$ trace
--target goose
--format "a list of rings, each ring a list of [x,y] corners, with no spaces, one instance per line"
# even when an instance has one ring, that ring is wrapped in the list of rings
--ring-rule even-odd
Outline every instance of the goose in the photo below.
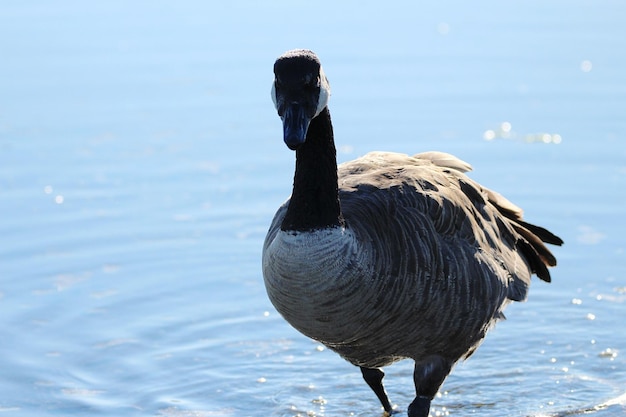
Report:
[[[511,301],[525,301],[532,274],[547,282],[551,280],[548,266],[556,266],[556,259],[544,243],[561,245],[564,241],[544,228],[524,222],[522,210],[499,194],[480,185],[467,176],[470,165],[445,152],[424,152],[412,156],[391,152],[372,152],[338,167],[329,108],[330,87],[317,55],[308,49],[287,51],[275,61],[271,96],[283,126],[283,139],[288,148],[295,151],[296,159],[292,195],[275,213],[263,245],[262,270],[268,297],[278,312],[298,331],[326,346],[360,369],[365,381],[376,395],[387,415],[395,412],[384,388],[382,367],[403,359],[414,360],[415,397],[408,407],[408,417],[427,417],[433,399],[455,363],[471,355]]]

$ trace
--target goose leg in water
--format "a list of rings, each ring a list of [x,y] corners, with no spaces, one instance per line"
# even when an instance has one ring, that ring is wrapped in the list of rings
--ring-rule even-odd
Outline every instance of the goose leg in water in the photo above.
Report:
[[[416,392],[416,396],[414,400],[408,407],[408,417],[427,417],[429,414],[430,404],[440,387],[451,370],[452,362],[440,356],[432,356],[422,361],[416,362],[414,370],[414,380]]]
[[[384,373],[381,369],[360,367],[363,377],[366,382],[374,392],[380,401],[385,411],[390,415],[393,411],[387,395],[383,386],[382,381],[384,377]]]

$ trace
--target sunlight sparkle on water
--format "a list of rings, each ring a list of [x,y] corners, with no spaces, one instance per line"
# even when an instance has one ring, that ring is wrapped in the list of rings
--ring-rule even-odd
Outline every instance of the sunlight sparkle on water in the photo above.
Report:
[[[618,351],[614,349],[610,348],[608,348],[600,352],[599,356],[604,358],[608,358],[612,360],[616,358],[618,355]]]
[[[512,130],[512,124],[506,120],[500,124],[497,128],[486,130],[483,134],[483,139],[490,141],[497,139],[524,140],[524,142],[531,143],[560,144],[563,139],[560,134],[540,133],[520,134]]]

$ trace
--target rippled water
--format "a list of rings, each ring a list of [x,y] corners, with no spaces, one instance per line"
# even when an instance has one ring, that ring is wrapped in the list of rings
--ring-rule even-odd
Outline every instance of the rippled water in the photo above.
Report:
[[[553,229],[567,242],[555,252],[560,262],[550,286],[535,280],[528,303],[510,306],[507,316],[470,360],[457,366],[434,403],[432,415],[531,416],[624,415],[626,336],[625,188],[626,178],[626,32],[621,1],[590,2],[377,3],[211,2],[4,2],[0,15],[0,414],[20,416],[137,415],[172,416],[380,416],[382,411],[357,369],[290,328],[274,311],[265,295],[260,269],[261,244],[274,211],[290,192],[294,155],[281,143],[280,124],[270,102],[271,65],[278,54],[295,47],[309,47],[319,53],[334,90],[331,105],[340,160],[348,160],[375,148],[411,153],[434,149],[451,152],[473,164],[475,178],[525,208],[527,219]],[[411,364],[407,361],[388,368],[386,382],[392,401],[403,411],[412,398]]]

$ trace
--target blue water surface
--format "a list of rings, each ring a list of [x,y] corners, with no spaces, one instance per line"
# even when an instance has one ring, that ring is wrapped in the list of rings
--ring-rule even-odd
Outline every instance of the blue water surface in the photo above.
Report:
[[[626,7],[619,1],[408,2],[293,2],[111,1],[103,2],[8,0],[0,8],[0,416],[382,416],[382,410],[356,368],[289,327],[273,309],[265,293],[260,268],[261,245],[274,211],[290,194],[294,156],[282,143],[280,122],[269,98],[273,60],[285,50],[301,47],[316,50],[334,89],[330,104],[340,162],[376,149],[413,153],[429,150],[449,151],[474,165],[472,177],[524,207],[526,218],[559,234],[567,244],[554,250],[559,262],[550,285],[535,280],[527,303],[513,305],[476,354],[455,368],[432,405],[431,416],[617,416],[626,414],[626,237]],[[405,360],[387,369],[386,383],[391,399],[402,413],[412,399],[412,364]]]

